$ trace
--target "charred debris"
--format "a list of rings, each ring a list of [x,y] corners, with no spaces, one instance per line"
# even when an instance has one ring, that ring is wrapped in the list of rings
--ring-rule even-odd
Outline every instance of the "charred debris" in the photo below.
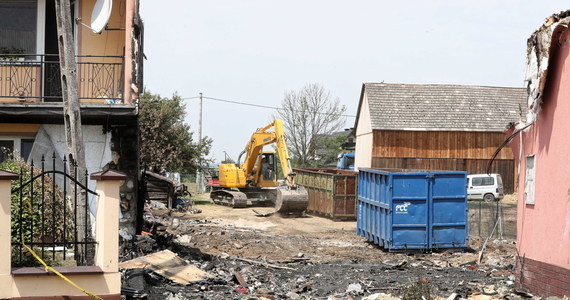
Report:
[[[147,207],[143,234],[123,241],[121,251],[122,293],[126,299],[367,299],[522,299],[533,297],[514,288],[513,259],[508,253],[489,258],[487,264],[476,265],[477,252],[471,249],[463,252],[448,251],[428,253],[387,253],[375,245],[369,243],[370,254],[379,252],[385,259],[381,261],[368,261],[358,257],[347,260],[314,260],[301,253],[284,260],[272,260],[262,256],[252,257],[222,253],[215,255],[202,252],[192,240],[197,237],[236,240],[229,228],[217,231],[210,226],[208,219],[182,217],[188,213],[200,213],[192,207],[189,212],[182,212],[153,203],[155,208]],[[239,240],[232,247],[242,247]]]

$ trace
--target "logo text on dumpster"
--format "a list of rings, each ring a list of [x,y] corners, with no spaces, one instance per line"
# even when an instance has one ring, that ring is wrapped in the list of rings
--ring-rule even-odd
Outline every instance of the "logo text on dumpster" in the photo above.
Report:
[[[408,212],[408,206],[412,205],[411,204],[410,202],[404,202],[404,203],[400,205],[396,205],[395,212],[401,214],[407,214]]]

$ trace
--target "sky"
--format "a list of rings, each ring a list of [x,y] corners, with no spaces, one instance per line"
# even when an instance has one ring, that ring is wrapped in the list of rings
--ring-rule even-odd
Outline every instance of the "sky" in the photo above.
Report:
[[[169,97],[175,93],[186,99],[186,122],[190,125],[196,139],[199,134],[200,105],[199,96],[273,107],[279,107],[286,91],[299,90],[308,84],[320,84],[345,106],[347,115],[356,116],[362,84],[368,82],[431,84],[452,84],[513,87],[524,87],[524,76],[527,38],[552,14],[569,9],[568,1],[514,0],[445,1],[299,0],[278,1],[264,0],[168,1],[140,0],[140,13],[145,25],[144,38],[144,86],[147,91]],[[205,99],[202,103],[202,134],[214,140],[209,157],[219,163],[226,154],[236,160],[254,131],[270,123],[276,110]],[[355,117],[346,117],[346,128],[354,127]]]

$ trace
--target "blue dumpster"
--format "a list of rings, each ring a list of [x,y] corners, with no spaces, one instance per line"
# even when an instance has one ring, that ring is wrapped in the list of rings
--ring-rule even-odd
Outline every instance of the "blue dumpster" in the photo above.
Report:
[[[357,215],[357,234],[366,238],[370,241],[381,246],[390,251],[415,250],[422,250],[426,251],[443,248],[467,248],[468,228],[467,183],[467,172],[448,171],[396,170],[359,169],[358,182]]]

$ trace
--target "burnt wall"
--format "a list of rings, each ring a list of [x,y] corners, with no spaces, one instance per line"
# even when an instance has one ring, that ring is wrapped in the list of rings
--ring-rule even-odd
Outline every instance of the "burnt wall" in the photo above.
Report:
[[[139,178],[140,174],[139,167],[139,154],[138,135],[137,124],[132,125],[114,126],[110,128],[112,134],[111,141],[111,148],[113,160],[106,165],[105,169],[112,169],[122,172],[127,175],[127,178],[120,188],[120,207],[121,211],[120,226],[120,230],[126,231],[131,235],[136,233],[138,218],[138,211],[142,210],[138,200]]]

